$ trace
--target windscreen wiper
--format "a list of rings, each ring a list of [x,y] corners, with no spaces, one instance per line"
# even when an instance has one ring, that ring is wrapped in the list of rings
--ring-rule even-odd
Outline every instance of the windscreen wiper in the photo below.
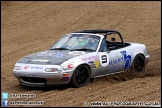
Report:
[[[81,48],[83,49],[73,49],[69,51],[96,51],[91,49]]]
[[[54,49],[49,49],[52,50],[70,50],[66,48],[52,48]]]

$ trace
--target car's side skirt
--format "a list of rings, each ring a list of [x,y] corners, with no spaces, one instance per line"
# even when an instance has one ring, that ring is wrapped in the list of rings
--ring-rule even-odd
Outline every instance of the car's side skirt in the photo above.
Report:
[[[93,77],[94,78],[102,77],[105,76],[115,74],[125,72],[127,71],[120,71],[118,72],[110,73],[106,74]]]

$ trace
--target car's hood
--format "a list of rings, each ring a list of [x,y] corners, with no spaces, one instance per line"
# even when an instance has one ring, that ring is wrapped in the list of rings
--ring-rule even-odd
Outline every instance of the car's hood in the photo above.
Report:
[[[82,55],[88,53],[89,53],[91,52],[77,51],[61,50],[46,50],[46,51],[35,53],[29,55],[19,60],[17,63],[21,63],[34,64],[40,64],[49,65],[47,64],[52,65],[59,65],[68,60],[74,57]]]

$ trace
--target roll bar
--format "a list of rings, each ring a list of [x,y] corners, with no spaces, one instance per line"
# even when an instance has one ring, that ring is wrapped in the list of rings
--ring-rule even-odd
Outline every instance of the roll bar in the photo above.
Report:
[[[103,35],[105,38],[105,40],[107,36],[111,34],[118,34],[122,42],[124,48],[125,44],[122,37],[121,33],[115,30],[111,30],[99,29],[93,29],[91,30],[84,30],[73,32],[74,33],[91,33],[95,34],[100,33],[104,33],[104,35]]]

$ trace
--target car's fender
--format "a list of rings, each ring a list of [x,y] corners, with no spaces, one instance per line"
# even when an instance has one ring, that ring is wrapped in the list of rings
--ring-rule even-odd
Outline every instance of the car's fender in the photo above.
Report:
[[[99,63],[99,60],[97,52],[91,52],[93,53],[82,54],[84,55],[77,56],[68,60],[61,64],[62,67],[66,70],[70,70],[74,71],[78,66],[84,64],[88,66],[90,69],[91,67],[91,63],[93,62],[96,68],[97,67],[98,68],[99,67],[97,63],[98,61]]]
[[[140,54],[144,56],[144,58],[147,54],[147,51],[145,45],[144,44],[132,43],[131,42],[131,46],[133,49],[133,57],[134,59],[136,55]]]

